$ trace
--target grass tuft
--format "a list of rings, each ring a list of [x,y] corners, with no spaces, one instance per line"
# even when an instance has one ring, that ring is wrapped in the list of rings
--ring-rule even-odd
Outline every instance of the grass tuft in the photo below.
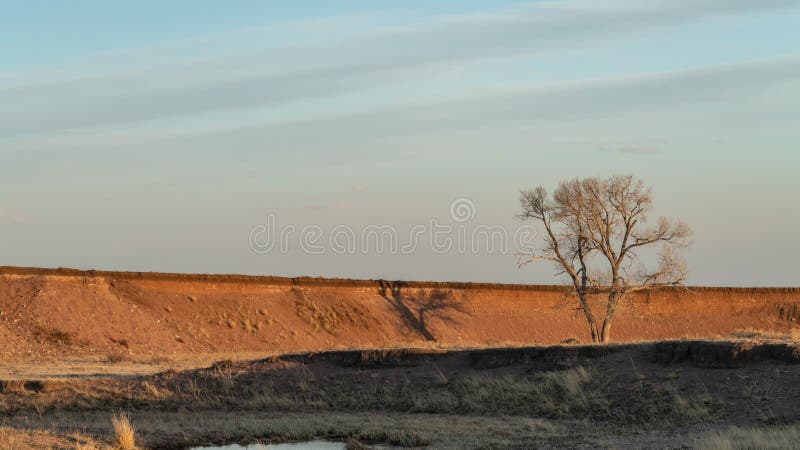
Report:
[[[119,450],[137,450],[136,441],[136,431],[130,421],[129,417],[124,412],[117,414],[115,413],[112,418],[112,423],[116,439],[116,445]]]

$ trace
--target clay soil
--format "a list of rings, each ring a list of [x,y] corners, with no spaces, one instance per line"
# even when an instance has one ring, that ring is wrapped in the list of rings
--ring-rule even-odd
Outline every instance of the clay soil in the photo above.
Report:
[[[562,286],[544,286],[353,280],[116,272],[0,267],[0,375],[7,377],[33,375],[88,375],[108,372],[126,374],[202,366],[220,359],[248,359],[301,351],[395,348],[429,348],[448,349],[543,345],[590,342],[584,320]],[[755,333],[779,337],[796,335],[800,324],[800,288],[741,289],[696,287],[683,290],[666,290],[634,297],[619,308],[611,336],[615,342],[636,342],[678,339],[728,339]]]

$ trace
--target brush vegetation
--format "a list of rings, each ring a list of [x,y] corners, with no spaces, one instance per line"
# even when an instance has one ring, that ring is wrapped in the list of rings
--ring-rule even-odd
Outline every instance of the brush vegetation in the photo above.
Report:
[[[796,450],[800,444],[800,425],[766,427],[744,428],[734,427],[727,430],[713,432],[699,441],[697,447],[701,450]]]

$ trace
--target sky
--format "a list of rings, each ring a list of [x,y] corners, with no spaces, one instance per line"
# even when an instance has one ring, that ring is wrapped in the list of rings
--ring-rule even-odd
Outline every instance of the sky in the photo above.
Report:
[[[800,0],[635,0],[326,2],[202,1],[3,1],[0,18],[0,265],[67,267],[90,269],[528,283],[560,283],[547,263],[518,268],[515,249],[457,248],[477,227],[501,227],[509,237],[524,228],[517,218],[519,190],[542,185],[551,189],[567,178],[632,173],[655,190],[655,214],[683,219],[694,229],[693,246],[685,252],[692,285],[799,286],[795,258],[800,251],[800,177]],[[381,250],[365,231],[387,228],[411,251]],[[435,247],[429,230],[449,226],[452,249]],[[345,236],[355,236],[355,249],[338,245]],[[410,238],[416,226],[427,229],[418,242]]]

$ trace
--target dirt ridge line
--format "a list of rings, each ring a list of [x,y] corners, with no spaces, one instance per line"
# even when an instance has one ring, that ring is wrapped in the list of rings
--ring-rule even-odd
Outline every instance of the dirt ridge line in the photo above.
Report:
[[[302,286],[328,286],[373,287],[384,281],[400,283],[407,288],[425,288],[483,290],[536,291],[545,292],[564,291],[567,287],[562,285],[494,283],[466,282],[415,281],[368,279],[329,278],[308,276],[294,277],[287,277],[259,275],[151,272],[88,270],[61,267],[57,268],[47,268],[12,266],[0,266],[0,275],[30,275],[80,277],[99,277],[111,279],[123,279],[164,281],[207,282],[223,282]],[[736,287],[714,286],[690,286],[686,287],[662,287],[661,291],[682,290],[702,292],[764,293],[800,293],[800,287]]]

